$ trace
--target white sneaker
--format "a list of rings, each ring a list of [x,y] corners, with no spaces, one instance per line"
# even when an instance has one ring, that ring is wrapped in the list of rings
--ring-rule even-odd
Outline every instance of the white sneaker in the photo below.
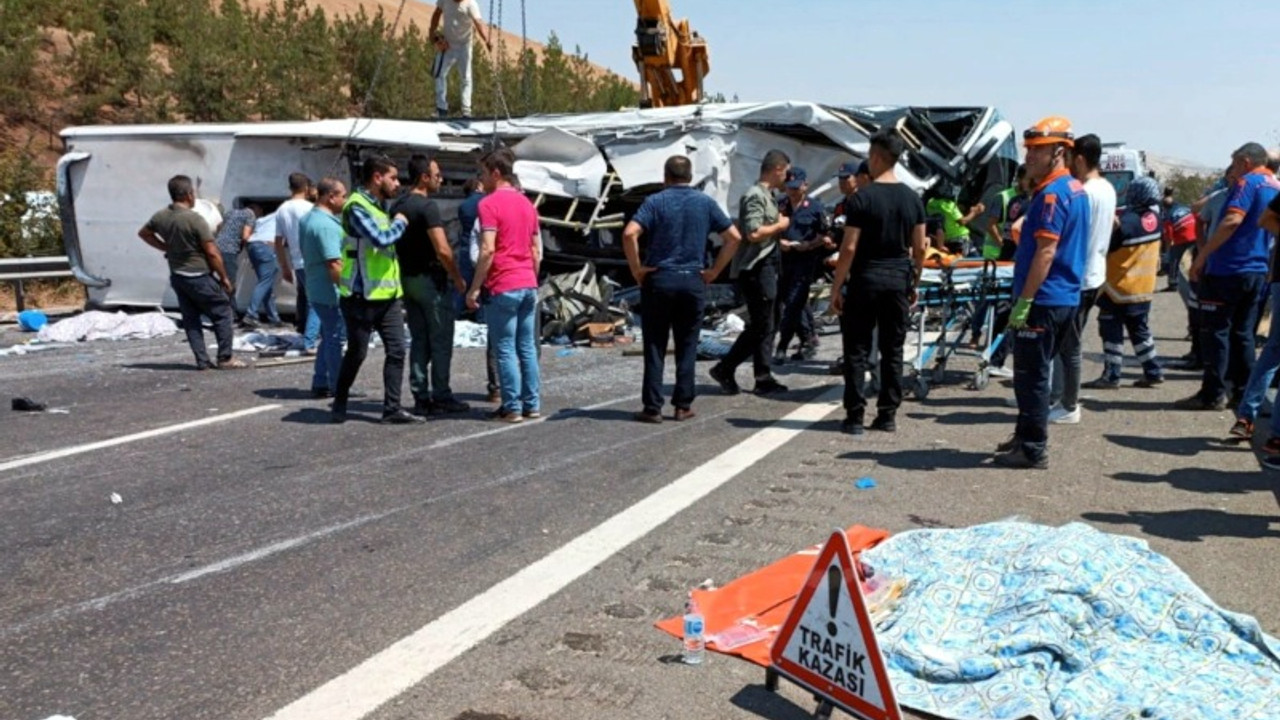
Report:
[[[993,366],[988,367],[988,372],[991,377],[1006,378],[1011,378],[1015,375],[1012,370],[1001,366]]]
[[[1067,411],[1060,405],[1055,405],[1050,411],[1048,418],[1049,422],[1053,424],[1065,424],[1070,425],[1079,424],[1081,420],[1081,410],[1078,405],[1073,411]]]

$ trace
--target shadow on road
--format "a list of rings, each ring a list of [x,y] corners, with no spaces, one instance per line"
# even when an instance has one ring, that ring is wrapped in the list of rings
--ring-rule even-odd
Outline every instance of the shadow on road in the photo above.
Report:
[[[1116,399],[1112,400],[1110,395],[1099,394],[1091,397],[1081,397],[1081,403],[1089,412],[1102,413],[1116,411],[1159,412],[1172,410],[1172,403],[1165,400],[1155,400],[1148,402],[1142,402]],[[1112,391],[1096,391],[1100,393],[1106,393]]]
[[[908,413],[906,417],[915,420],[931,420],[940,425],[961,425],[1000,424],[1013,425],[1016,411],[1010,410],[1006,412],[986,412],[982,413],[960,412],[953,412],[943,415],[938,415],[926,413]]]
[[[1233,472],[1204,468],[1178,468],[1163,474],[1147,474],[1136,472],[1120,472],[1110,476],[1115,480],[1145,484],[1166,483],[1176,489],[1192,492],[1220,494],[1241,494],[1260,491],[1267,492],[1274,490],[1280,483],[1272,474],[1262,471],[1237,471]]]
[[[784,696],[767,690],[763,684],[745,686],[731,697],[730,701],[735,707],[752,713],[766,720],[809,720],[813,717],[812,710],[800,707]]]
[[[1189,457],[1197,455],[1204,451],[1229,452],[1237,449],[1238,445],[1213,437],[1195,437],[1191,438],[1181,437],[1151,437],[1104,434],[1103,437],[1110,442],[1125,448],[1164,455],[1171,455]]]
[[[198,371],[194,362],[188,363],[132,363],[122,364],[120,367],[127,370],[142,370],[166,372],[175,371]]]
[[[957,470],[978,468],[991,458],[991,453],[965,452],[947,448],[932,449],[904,450],[899,452],[859,451],[842,454],[838,458],[848,460],[874,461],[880,465],[893,468],[911,470]],[[871,438],[875,436],[869,432],[864,437]]]
[[[1008,407],[1003,397],[982,396],[972,395],[974,396],[928,398],[919,405],[925,408],[946,408],[950,407],[973,408],[1003,408],[1015,410]]]
[[[269,388],[257,389],[253,391],[255,395],[264,399],[291,401],[314,400],[311,390],[298,387],[287,387],[283,388]]]
[[[1280,515],[1272,516],[1235,514],[1218,510],[1196,509],[1162,512],[1140,511],[1130,511],[1126,513],[1105,513],[1097,512],[1083,513],[1081,517],[1090,522],[1120,525],[1136,525],[1147,534],[1185,542],[1201,542],[1210,537],[1230,537],[1247,539],[1280,538]]]

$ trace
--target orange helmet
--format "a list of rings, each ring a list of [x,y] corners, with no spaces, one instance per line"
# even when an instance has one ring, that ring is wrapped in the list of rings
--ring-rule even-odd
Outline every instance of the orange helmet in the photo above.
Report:
[[[1074,136],[1071,123],[1067,118],[1060,116],[1049,116],[1040,120],[1024,132],[1024,147],[1060,144],[1070,147],[1074,147]]]

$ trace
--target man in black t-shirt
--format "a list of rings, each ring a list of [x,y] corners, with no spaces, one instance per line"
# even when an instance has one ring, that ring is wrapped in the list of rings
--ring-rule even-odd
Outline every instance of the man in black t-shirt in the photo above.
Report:
[[[408,221],[407,229],[397,246],[408,326],[412,338],[409,353],[410,387],[415,399],[413,414],[420,415],[468,412],[469,406],[453,397],[450,380],[455,318],[455,309],[450,289],[465,293],[466,287],[456,264],[437,203],[429,198],[429,194],[440,189],[442,177],[437,163],[423,155],[413,155],[408,166],[412,186],[410,192],[397,200],[392,212],[404,215]]]
[[[909,310],[914,300],[926,243],[924,206],[918,194],[898,181],[894,168],[905,147],[900,136],[884,129],[871,137],[869,163],[873,182],[846,201],[844,235],[833,283],[832,309],[840,315],[845,360],[844,433],[862,435],[866,403],[866,373],[874,330],[879,330],[880,388],[876,417],[870,428],[891,433],[896,430],[896,412],[902,401],[902,364]]]

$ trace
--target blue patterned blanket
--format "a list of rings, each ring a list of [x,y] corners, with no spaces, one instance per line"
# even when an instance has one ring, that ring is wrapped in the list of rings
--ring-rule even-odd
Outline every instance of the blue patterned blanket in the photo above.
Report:
[[[1254,618],[1222,610],[1168,559],[1150,550],[1143,540],[1107,534],[1080,523],[1054,528],[1019,522],[1001,522],[966,529],[913,531],[897,535],[862,555],[880,577],[909,579],[910,584],[897,608],[877,629],[899,704],[953,720],[1036,718],[1040,720],[1235,720],[1280,718],[1280,642],[1264,634]]]

